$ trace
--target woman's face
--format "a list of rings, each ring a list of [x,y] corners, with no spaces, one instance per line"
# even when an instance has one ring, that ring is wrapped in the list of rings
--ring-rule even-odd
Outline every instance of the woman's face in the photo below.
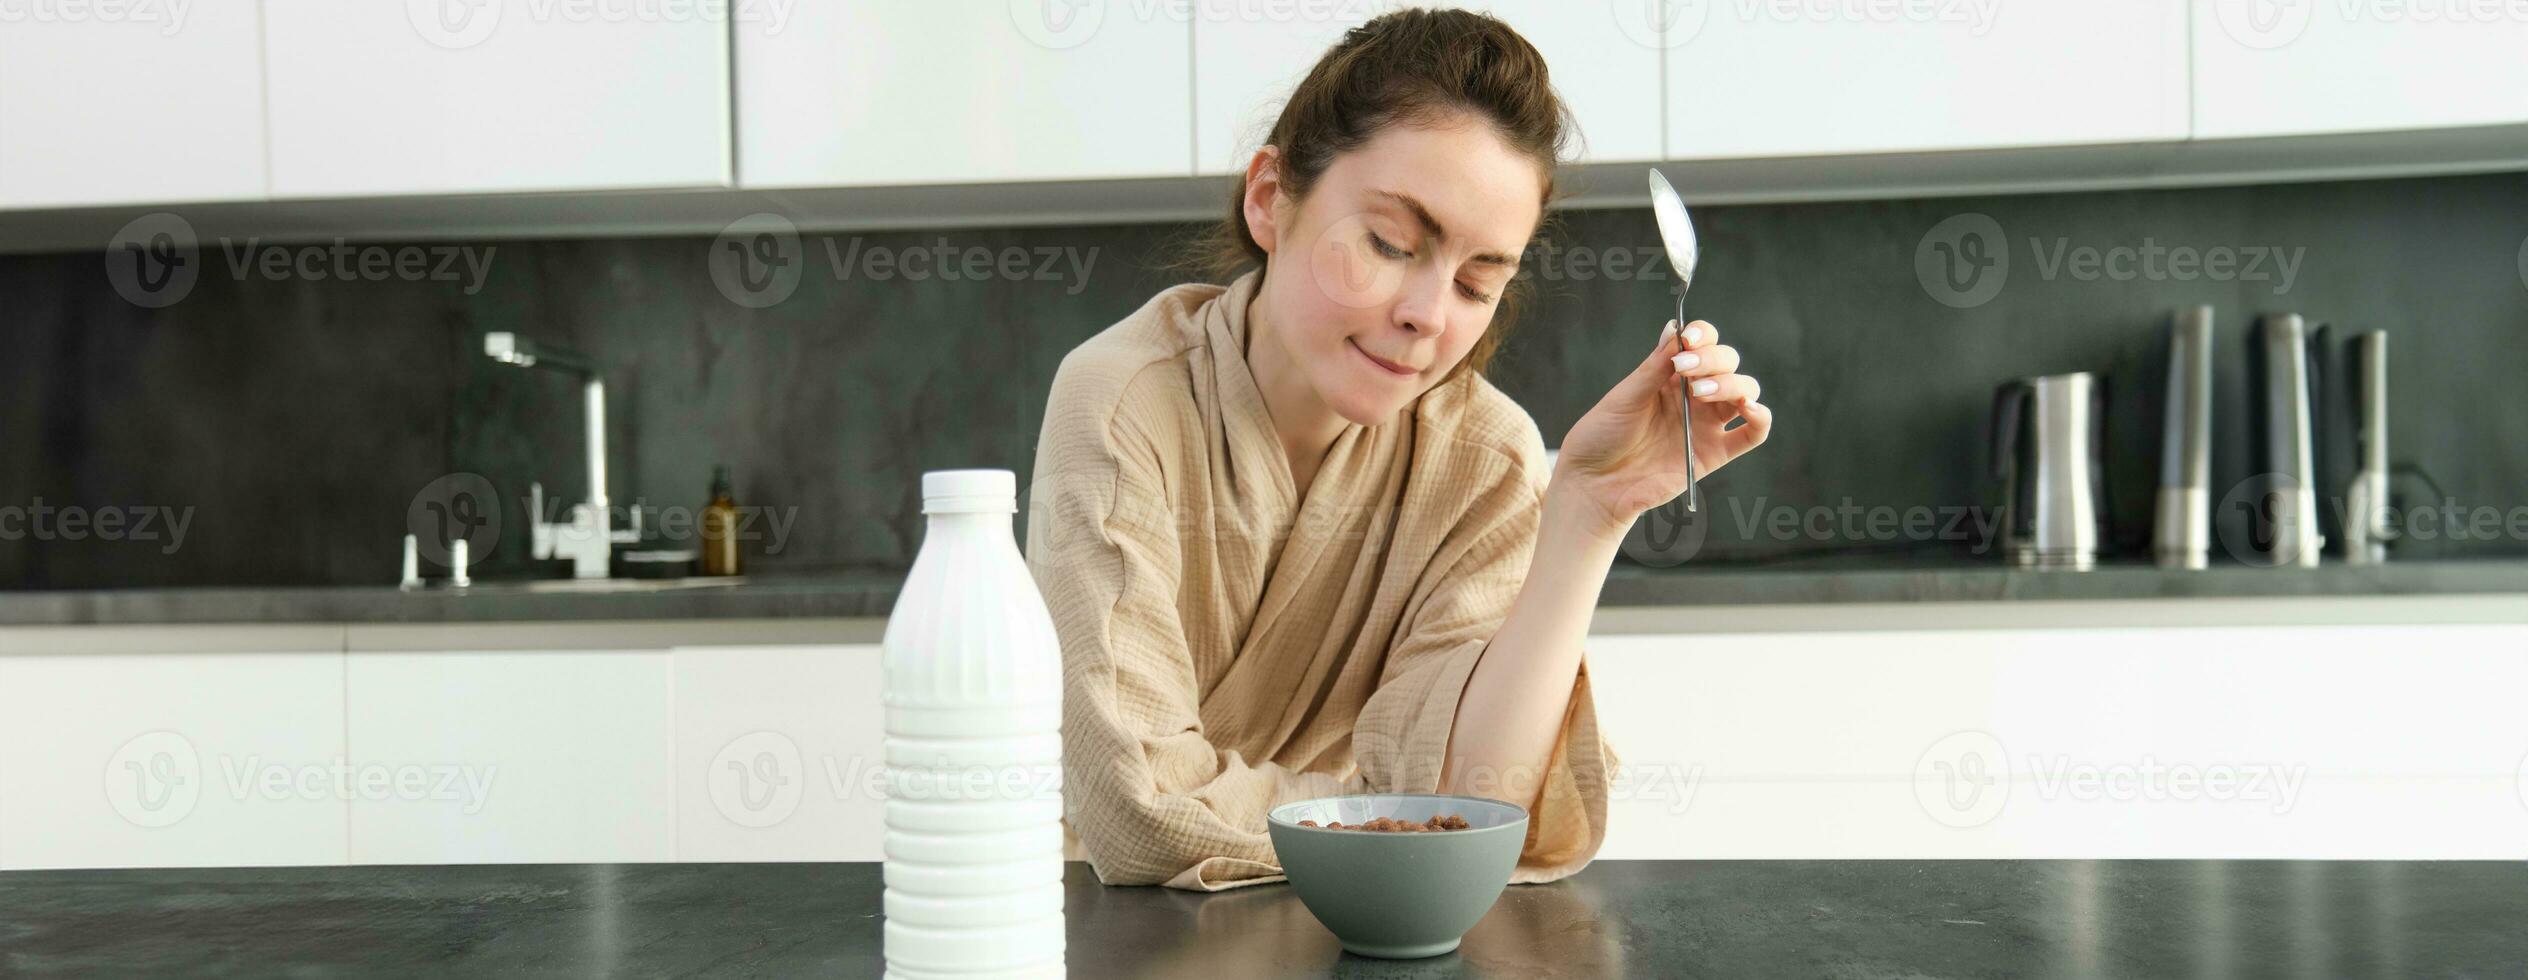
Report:
[[[1488,125],[1467,117],[1450,125],[1390,125],[1360,148],[1336,157],[1303,200],[1257,181],[1252,168],[1245,206],[1250,230],[1271,257],[1258,300],[1273,313],[1269,338],[1330,409],[1356,425],[1385,422],[1450,373],[1483,335],[1541,216],[1542,176],[1535,161],[1515,151]]]

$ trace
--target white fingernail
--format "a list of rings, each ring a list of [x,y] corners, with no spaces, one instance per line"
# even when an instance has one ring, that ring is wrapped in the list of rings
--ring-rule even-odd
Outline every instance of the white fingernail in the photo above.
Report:
[[[1684,342],[1690,345],[1700,342],[1703,330],[1700,326],[1686,328],[1683,335]]]
[[[1681,371],[1689,370],[1699,365],[1700,361],[1699,355],[1690,352],[1676,355],[1671,360],[1676,370]]]
[[[1717,381],[1707,379],[1694,382],[1692,386],[1693,392],[1698,395],[1706,395],[1711,394],[1717,390]]]
[[[1673,319],[1664,325],[1661,336],[1662,341],[1676,333],[1678,328],[1677,324]]]

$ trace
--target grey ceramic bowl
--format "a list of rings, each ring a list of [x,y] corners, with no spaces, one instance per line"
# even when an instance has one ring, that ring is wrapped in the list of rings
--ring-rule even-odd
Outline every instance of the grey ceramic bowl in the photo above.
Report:
[[[1367,794],[1316,799],[1283,804],[1268,812],[1268,830],[1282,867],[1306,908],[1353,954],[1387,958],[1417,958],[1449,953],[1496,902],[1516,865],[1527,833],[1528,813],[1514,804],[1476,797],[1422,794]],[[1446,813],[1464,817],[1470,829],[1438,832],[1379,832],[1302,827],[1298,821],[1361,823],[1381,817],[1421,822]]]

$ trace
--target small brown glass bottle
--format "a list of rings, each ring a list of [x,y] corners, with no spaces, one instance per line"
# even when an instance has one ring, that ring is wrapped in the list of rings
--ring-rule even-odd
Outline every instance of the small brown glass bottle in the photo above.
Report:
[[[735,576],[741,573],[739,546],[740,515],[732,496],[730,472],[726,463],[715,467],[710,490],[710,500],[701,514],[702,573],[707,576]]]

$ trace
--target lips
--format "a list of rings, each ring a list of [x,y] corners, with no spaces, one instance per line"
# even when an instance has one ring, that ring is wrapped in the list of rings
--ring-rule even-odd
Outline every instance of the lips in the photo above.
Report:
[[[1391,374],[1401,377],[1411,377],[1419,374],[1417,370],[1401,366],[1371,354],[1356,343],[1347,339],[1347,343],[1373,365]]]

